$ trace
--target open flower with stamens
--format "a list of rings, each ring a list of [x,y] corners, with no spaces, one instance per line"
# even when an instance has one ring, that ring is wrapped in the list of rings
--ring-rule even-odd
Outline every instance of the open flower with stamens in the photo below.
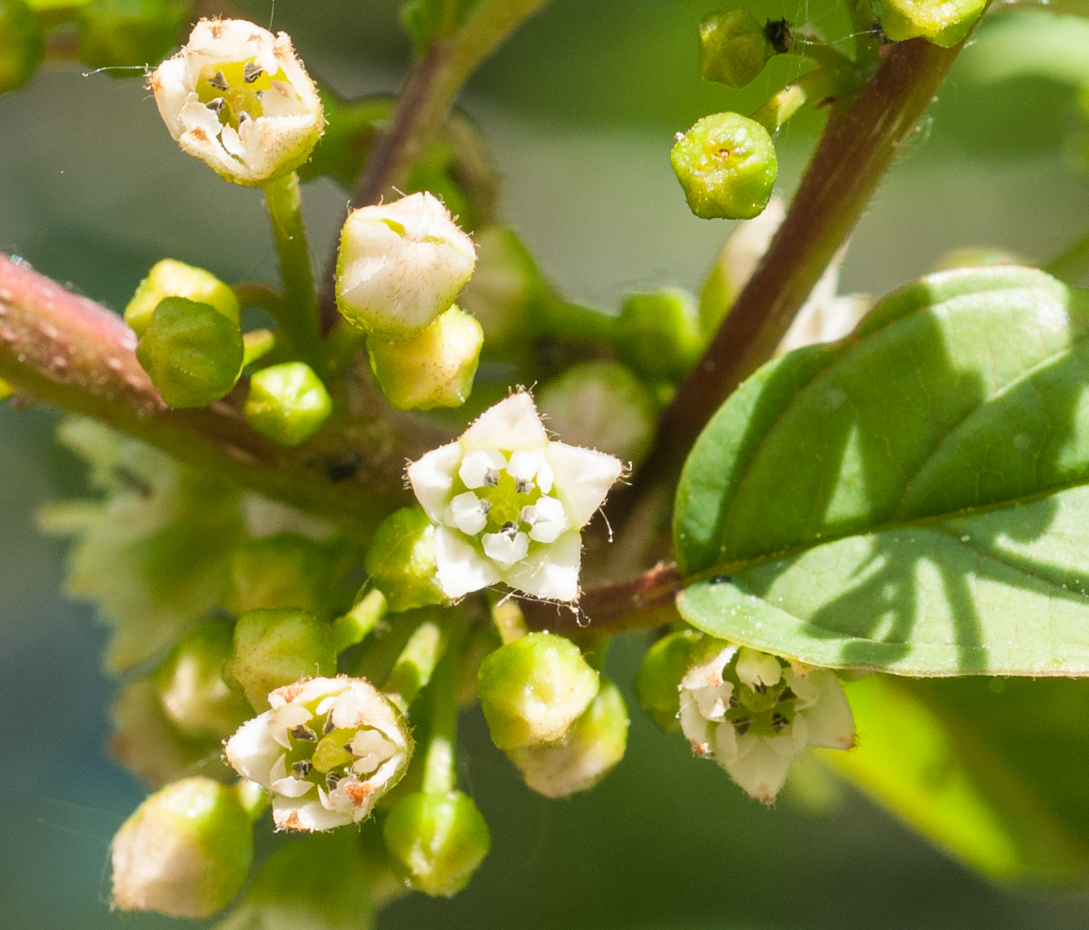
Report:
[[[293,170],[307,159],[323,132],[324,118],[317,90],[294,51],[289,37],[284,32],[277,35],[244,20],[202,20],[193,29],[188,44],[149,75],[149,84],[168,130],[183,150],[203,160],[226,180],[254,187]]]
[[[398,782],[407,768],[414,747],[407,728],[395,705],[364,678],[316,678],[279,688],[269,694],[270,710],[244,724],[225,744],[227,762],[244,777],[271,791],[274,822],[279,829],[306,831],[326,830],[365,819],[380,798]]]
[[[527,594],[563,602],[577,600],[581,549],[580,529],[589,522],[624,469],[620,460],[603,453],[550,441],[529,393],[520,390],[489,409],[456,441],[432,451],[408,467],[408,477],[416,497],[436,527],[435,546],[439,584],[447,597],[455,599],[500,581]]]
[[[772,803],[783,785],[793,762],[809,746],[849,750],[855,743],[855,727],[850,705],[836,676],[830,670],[792,668],[774,656],[709,638],[701,644],[680,685],[680,723],[696,755],[715,758],[740,787],[757,800]]]

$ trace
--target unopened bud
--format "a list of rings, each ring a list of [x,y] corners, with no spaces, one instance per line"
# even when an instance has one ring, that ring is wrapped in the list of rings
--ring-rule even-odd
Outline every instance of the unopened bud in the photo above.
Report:
[[[185,733],[196,736],[226,737],[252,715],[250,706],[243,696],[229,687],[223,677],[224,664],[231,654],[233,641],[233,624],[217,621],[208,621],[198,625],[183,636],[155,671],[153,678],[165,711],[171,720]]]
[[[563,636],[545,633],[532,633],[496,649],[481,665],[478,682],[481,705],[493,741],[498,748],[508,750],[558,741],[564,738],[573,722],[583,714],[599,689],[598,673],[584,660],[577,646]]]
[[[769,201],[777,174],[777,162],[774,145],[768,132],[760,123],[736,113],[719,113],[701,119],[679,139],[671,152],[671,162],[693,213],[702,218],[750,219],[760,214]]]
[[[334,674],[336,669],[336,656],[332,623],[319,620],[305,611],[293,608],[253,610],[239,618],[235,627],[232,653],[225,666],[225,677],[240,687],[253,707],[260,710],[268,707],[268,694],[275,689],[308,676]]]
[[[901,41],[921,36],[933,44],[946,48],[952,47],[964,39],[987,5],[985,0],[880,0],[879,5],[881,27],[886,36],[893,41]]]
[[[594,787],[623,757],[626,749],[629,718],[622,695],[612,682],[604,681],[598,693],[586,711],[573,723],[564,739],[556,744],[524,748],[512,751],[511,758],[520,769],[527,786],[550,798],[564,797]]]
[[[375,587],[385,595],[389,610],[396,613],[416,608],[443,603],[446,599],[438,582],[433,526],[425,512],[414,508],[403,508],[391,515],[378,527],[365,560],[365,567]]]
[[[699,358],[702,347],[699,320],[695,298],[686,291],[674,287],[655,292],[631,294],[624,300],[618,324],[623,337],[618,342],[618,350],[622,359],[638,372],[656,378],[678,381],[684,377]]]
[[[253,375],[243,413],[246,420],[252,427],[263,435],[282,445],[289,446],[297,445],[309,438],[322,426],[332,412],[332,401],[324,385],[312,369],[303,362],[289,362],[262,369]]]
[[[391,809],[383,824],[383,837],[396,865],[411,886],[431,896],[453,896],[466,886],[490,848],[490,833],[486,822],[473,800],[459,790],[448,793],[432,793],[416,792],[405,797]]]
[[[657,641],[647,652],[634,678],[633,689],[636,697],[644,711],[666,732],[675,732],[681,729],[679,718],[680,707],[679,686],[693,660],[693,650],[702,637],[699,633],[689,630],[681,630],[670,634]]]
[[[203,778],[191,778],[170,784],[148,798],[121,827],[112,843],[113,907],[129,911],[155,911],[173,917],[206,918],[226,905],[238,891],[249,870],[253,855],[252,824],[235,792],[220,783]]]
[[[244,777],[267,788],[272,794],[273,819],[278,829],[308,831],[326,830],[366,819],[376,802],[400,780],[409,764],[413,743],[397,706],[366,680],[346,677],[328,678],[320,677],[276,689],[268,695],[270,710],[244,724],[226,744],[225,751],[229,764]]]
[[[391,203],[364,207],[351,212],[341,233],[336,280],[337,306],[350,324],[388,339],[403,339],[424,329],[452,305],[473,271],[476,259],[475,247],[469,237],[458,227],[441,201],[424,191]]]
[[[721,83],[734,88],[744,87],[760,74],[768,60],[775,52],[768,39],[766,31],[749,10],[734,9],[705,16],[699,27],[699,62],[701,74],[705,79]]]
[[[148,79],[162,118],[182,150],[204,161],[226,180],[253,187],[290,173],[307,159],[323,132],[324,119],[318,93],[284,32],[277,35],[244,20],[203,20],[197,23],[186,46],[178,54],[162,63]]]
[[[188,4],[175,0],[91,0],[79,7],[78,23],[80,60],[91,67],[104,68],[143,66],[160,61],[174,45],[178,29],[187,12]]]
[[[239,324],[241,308],[238,300],[231,288],[215,276],[205,270],[171,259],[165,259],[155,264],[141,283],[124,311],[125,320],[138,336],[143,335],[158,304],[167,297],[181,297],[196,302],[210,305],[235,324]]]
[[[291,607],[322,615],[328,608],[332,593],[332,553],[327,545],[296,533],[280,533],[244,542],[231,554],[231,575],[234,589],[229,607],[238,615],[252,610]]]
[[[223,397],[233,388],[241,372],[243,356],[243,341],[239,326],[210,305],[179,297],[167,297],[158,304],[137,346],[136,356],[167,404],[176,408],[203,406]]]
[[[556,379],[546,384],[538,394],[539,406],[551,429],[575,446],[591,447],[614,456],[623,461],[638,463],[645,457],[653,440],[656,426],[657,408],[654,397],[629,368],[615,361],[597,360],[574,365]]]
[[[24,0],[0,0],[0,93],[26,86],[44,57],[44,34],[33,11]]]
[[[470,315],[453,306],[421,332],[402,340],[391,342],[372,335],[367,344],[371,367],[385,396],[393,407],[403,410],[461,406],[470,395],[483,343],[483,332],[479,323]]]

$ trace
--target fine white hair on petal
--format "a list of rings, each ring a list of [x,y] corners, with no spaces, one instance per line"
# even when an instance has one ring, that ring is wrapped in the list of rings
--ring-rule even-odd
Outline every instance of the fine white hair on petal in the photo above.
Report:
[[[510,586],[527,594],[555,601],[570,602],[577,600],[579,593],[578,580],[581,556],[581,541],[578,530],[563,533],[552,545],[540,547],[505,573],[503,579]]]
[[[283,753],[283,749],[272,736],[268,725],[269,711],[245,722],[228,740],[224,750],[228,763],[243,777],[267,787],[272,767]]]
[[[576,528],[584,527],[604,502],[609,490],[622,474],[623,466],[619,460],[604,453],[572,446],[557,442],[550,442],[544,452],[554,474],[554,493],[563,502],[571,525]]]
[[[509,396],[483,413],[463,434],[460,441],[464,449],[500,449],[512,452],[522,450],[532,450],[545,447],[549,441],[531,396],[526,391],[519,391]]]
[[[459,442],[453,442],[433,450],[408,466],[407,476],[416,498],[433,523],[441,523],[445,514],[445,510],[450,498],[455,472],[462,457],[463,451]]]
[[[498,582],[502,578],[498,566],[471,545],[456,531],[440,526],[435,529],[435,546],[438,580],[444,594],[453,601],[470,593]]]
[[[772,686],[778,683],[782,676],[782,667],[775,657],[743,646],[739,653],[736,668],[737,675],[741,682],[751,688],[756,688],[760,685],[767,686]]]

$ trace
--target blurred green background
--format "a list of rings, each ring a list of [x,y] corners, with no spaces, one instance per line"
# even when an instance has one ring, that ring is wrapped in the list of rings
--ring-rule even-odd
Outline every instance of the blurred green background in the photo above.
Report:
[[[464,727],[463,777],[492,826],[494,849],[467,891],[449,903],[410,896],[380,915],[380,930],[437,925],[447,927],[783,930],[790,928],[1067,928],[1089,924],[1087,894],[1048,895],[995,887],[945,856],[850,789],[820,815],[786,798],[770,811],[744,797],[715,765],[694,760],[680,737],[666,738],[635,710],[628,758],[597,790],[569,801],[549,802],[528,792],[473,716]],[[689,214],[667,161],[673,135],[710,111],[752,108],[791,74],[792,62],[780,61],[743,94],[701,82],[696,67],[695,27],[711,0],[554,0],[474,78],[462,104],[485,134],[505,186],[505,212],[569,296],[611,307],[627,291],[669,284],[696,289],[731,226]],[[109,913],[108,845],[113,832],[143,796],[139,785],[105,756],[106,708],[113,686],[98,670],[103,636],[88,607],[62,598],[64,546],[35,533],[35,510],[49,499],[81,493],[81,468],[51,441],[57,417],[51,410],[0,408],[0,699],[12,738],[0,776],[0,894],[6,927],[159,927],[171,920]],[[63,66],[42,70],[26,90],[0,98],[0,249],[118,309],[153,262],[167,256],[205,266],[227,280],[276,277],[260,194],[225,184],[173,145],[142,82]],[[860,225],[843,269],[844,290],[882,293],[927,271],[950,248],[986,244],[1045,261],[1089,230],[1089,182],[1078,105],[1079,84],[1089,81],[1089,37],[1078,23],[1040,14],[986,23]],[[257,22],[290,32],[310,69],[346,94],[396,90],[407,53],[390,0],[279,0],[240,4]],[[323,180],[305,189],[315,256],[324,256],[342,219],[346,194]],[[804,116],[780,135],[781,190],[790,193],[820,122]],[[756,14],[810,22],[836,38],[848,31],[838,6],[754,3]],[[631,642],[614,650],[614,675],[628,682],[640,650]]]

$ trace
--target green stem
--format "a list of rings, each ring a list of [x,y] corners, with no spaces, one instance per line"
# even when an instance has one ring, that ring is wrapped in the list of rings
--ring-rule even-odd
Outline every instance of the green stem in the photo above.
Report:
[[[456,772],[455,763],[458,707],[457,701],[459,670],[465,633],[465,622],[460,613],[451,617],[451,622],[447,629],[447,642],[445,651],[435,670],[430,686],[431,698],[430,738],[425,758],[422,789],[426,793],[449,793],[456,788]]]
[[[535,321],[539,335],[553,335],[567,340],[583,342],[587,341],[613,345],[619,336],[618,318],[596,309],[560,299],[551,299],[542,303],[539,318]]]
[[[321,376],[326,375],[322,363],[317,299],[301,208],[301,197],[297,173],[292,172],[265,183],[263,187],[278,256],[285,299],[282,310],[277,317],[281,337],[295,357],[306,362]],[[269,312],[275,312],[275,306],[268,306]]]
[[[859,68],[867,71],[876,70],[881,63],[881,51],[879,38],[874,29],[877,19],[873,10],[871,0],[846,0],[847,9],[851,20],[856,53],[856,61]]]
[[[407,710],[421,690],[428,685],[445,647],[442,629],[437,622],[429,621],[421,624],[415,630],[397,659],[383,687],[384,692],[400,695],[403,707]]]
[[[807,103],[812,103],[819,107],[858,94],[862,86],[854,69],[831,69],[822,67],[806,73],[794,83],[783,88],[751,114],[751,118],[765,127],[773,135]]]
[[[791,51],[808,59],[823,68],[835,70],[851,70],[855,69],[855,63],[851,58],[832,46],[801,33],[794,33]]]

